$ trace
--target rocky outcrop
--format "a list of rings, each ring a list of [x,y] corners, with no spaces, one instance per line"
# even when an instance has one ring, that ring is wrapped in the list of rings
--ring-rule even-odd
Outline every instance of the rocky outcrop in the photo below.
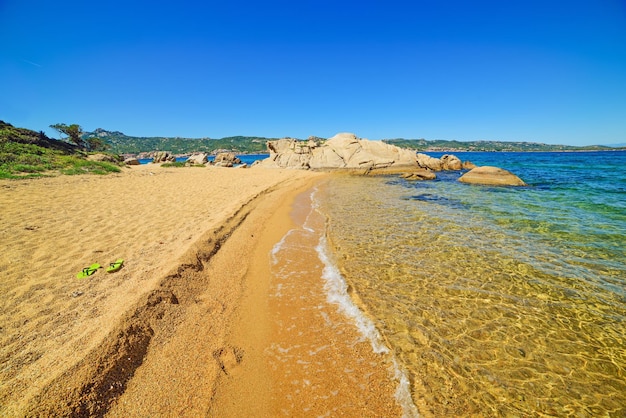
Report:
[[[457,156],[445,154],[440,158],[442,170],[449,171],[460,171],[463,167],[461,160]]]
[[[124,160],[124,164],[129,165],[140,165],[140,163],[138,159],[133,157],[131,157]]]
[[[475,164],[469,161],[464,161],[463,164],[462,168],[465,170],[470,170],[477,167]]]
[[[453,155],[448,154],[444,155],[440,158],[435,158],[422,153],[418,153],[416,157],[418,166],[427,169],[435,171],[457,171],[463,169],[463,164],[459,158]]]
[[[354,134],[342,133],[334,136],[322,144],[315,140],[301,141],[293,139],[283,139],[275,141],[269,141],[267,145],[271,155],[260,165],[274,167],[308,169],[335,169],[339,168],[352,169],[365,169],[370,170],[394,166],[416,167],[415,152],[387,144],[381,141],[373,141],[357,138]]]
[[[497,167],[487,166],[483,166],[481,167],[477,167],[469,171],[459,178],[460,182],[472,184],[507,186],[524,186],[526,185],[520,178],[506,170]]]
[[[176,161],[176,157],[172,154],[170,152],[164,151],[159,151],[154,154],[153,161],[153,163],[157,163],[174,162]]]
[[[208,155],[205,153],[195,153],[188,157],[186,161],[187,166],[188,165],[203,165],[207,163],[208,159]]]
[[[268,141],[267,145],[270,155],[267,159],[261,161],[261,165],[273,166],[283,168],[287,168],[306,169],[310,168],[309,163],[312,156],[312,147],[306,142],[293,139],[281,139],[274,141]]]
[[[419,152],[416,156],[418,166],[427,169],[434,171],[441,171],[442,169],[441,160]]]
[[[241,164],[241,160],[232,152],[222,152],[215,155],[214,165],[220,167],[232,167],[236,164]]]

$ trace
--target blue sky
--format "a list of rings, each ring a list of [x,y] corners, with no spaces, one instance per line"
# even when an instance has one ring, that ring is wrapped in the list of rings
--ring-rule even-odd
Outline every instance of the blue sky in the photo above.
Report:
[[[100,127],[137,136],[221,137],[235,135],[256,135],[270,137],[329,137],[338,132],[351,132],[369,139],[396,138],[527,141],[576,145],[626,143],[626,0],[462,1],[458,0],[372,1],[346,2],[336,1],[130,1],[0,0],[0,118],[14,125],[55,134],[48,126],[55,123],[78,123],[87,131]]]

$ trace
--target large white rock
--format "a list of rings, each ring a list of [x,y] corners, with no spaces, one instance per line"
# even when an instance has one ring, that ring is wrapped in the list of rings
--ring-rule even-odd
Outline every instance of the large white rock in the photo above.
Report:
[[[383,142],[357,138],[353,133],[340,133],[329,139],[323,144],[319,145],[312,141],[299,141],[292,139],[283,139],[275,141],[269,141],[267,145],[270,152],[269,158],[263,161],[261,165],[288,168],[306,168],[321,169],[348,168],[352,169],[361,168],[369,169],[402,166],[417,167],[415,152],[397,147]]]

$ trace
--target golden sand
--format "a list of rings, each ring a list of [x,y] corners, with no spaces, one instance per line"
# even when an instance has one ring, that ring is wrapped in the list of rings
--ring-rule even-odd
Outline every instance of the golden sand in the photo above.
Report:
[[[65,177],[19,181],[0,181],[0,295],[0,416],[236,416],[240,415],[273,416],[286,409],[282,399],[274,394],[289,391],[277,371],[272,372],[264,350],[276,337],[276,315],[291,315],[271,306],[270,275],[267,269],[268,251],[290,227],[289,208],[294,196],[312,185],[321,175],[302,171],[267,169],[172,168],[149,165],[129,168],[117,175]],[[371,388],[371,398],[384,401],[364,404],[372,416],[393,397],[391,381]],[[105,267],[86,279],[76,279],[76,272],[95,262]],[[126,261],[119,272],[108,274],[104,268],[119,257]],[[332,375],[326,381],[332,387]]]

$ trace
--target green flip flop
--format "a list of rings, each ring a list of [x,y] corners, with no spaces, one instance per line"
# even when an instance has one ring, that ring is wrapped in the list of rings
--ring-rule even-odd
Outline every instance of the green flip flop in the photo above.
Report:
[[[95,263],[91,265],[91,266],[83,268],[82,271],[77,274],[77,278],[81,279],[90,276],[96,272],[99,268],[101,268],[100,264],[96,263]]]
[[[110,263],[110,265],[107,269],[108,274],[109,273],[112,273],[118,271],[122,266],[124,262],[124,260],[122,259],[118,259],[114,262]]]

